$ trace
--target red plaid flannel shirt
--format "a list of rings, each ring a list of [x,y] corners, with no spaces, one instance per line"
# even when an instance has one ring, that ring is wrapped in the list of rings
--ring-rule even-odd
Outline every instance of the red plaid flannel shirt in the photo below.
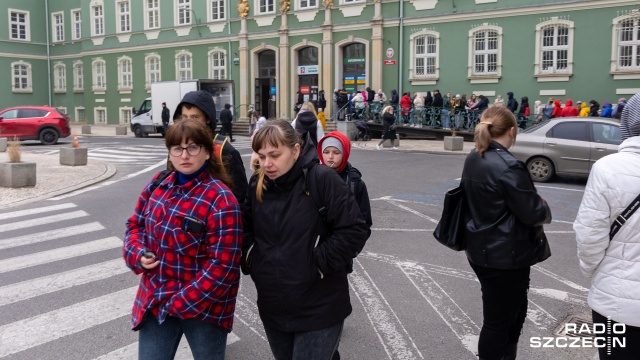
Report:
[[[242,224],[240,207],[230,190],[220,181],[212,178],[205,172],[183,185],[175,185],[175,171],[161,182],[152,194],[149,183],[139,197],[134,215],[129,218],[123,248],[123,256],[128,266],[134,273],[142,275],[133,308],[132,323],[134,328],[140,324],[146,311],[151,311],[161,324],[169,315],[183,319],[192,318],[213,323],[231,332],[240,277],[239,267],[241,252]],[[205,230],[200,234],[188,233],[181,229],[182,220],[186,215],[205,223]],[[153,270],[144,270],[139,261],[145,250],[153,251],[161,263]]]

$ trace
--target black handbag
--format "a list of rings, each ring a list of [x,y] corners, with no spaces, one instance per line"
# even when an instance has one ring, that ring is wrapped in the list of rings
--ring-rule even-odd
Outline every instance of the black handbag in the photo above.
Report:
[[[464,240],[465,222],[466,204],[463,186],[459,186],[450,190],[445,193],[444,205],[441,218],[432,235],[442,244],[453,250],[458,251],[464,250],[467,246]]]

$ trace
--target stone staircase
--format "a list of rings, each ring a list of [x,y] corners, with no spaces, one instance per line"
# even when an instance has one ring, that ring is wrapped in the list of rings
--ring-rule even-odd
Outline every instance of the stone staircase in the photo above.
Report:
[[[249,136],[249,119],[239,120],[234,121],[233,126],[233,131],[234,135],[243,136]],[[325,133],[337,130],[337,126],[336,122],[327,119],[326,124],[326,128]],[[218,124],[218,132],[220,129],[220,124]]]

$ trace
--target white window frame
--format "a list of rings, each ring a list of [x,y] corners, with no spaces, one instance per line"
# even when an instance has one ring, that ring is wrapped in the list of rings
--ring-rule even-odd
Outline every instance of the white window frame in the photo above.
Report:
[[[105,92],[107,87],[106,80],[106,63],[103,59],[99,58],[92,61],[92,90],[95,92]]]
[[[107,108],[105,107],[95,107],[94,110],[94,124],[106,124],[107,122]],[[99,116],[100,112],[104,116]]]
[[[228,62],[227,59],[227,55],[225,50],[221,48],[212,48],[208,53],[208,58],[209,78],[212,79],[223,80],[227,79],[227,71],[226,66]],[[217,60],[218,64],[214,64]]]
[[[132,115],[133,117],[132,108],[130,107],[119,107],[119,124],[122,125],[129,125],[131,121]]]
[[[144,30],[159,29],[161,25],[160,20],[160,0],[144,0],[145,22],[144,26]],[[152,2],[153,7],[149,7],[149,2]]]
[[[72,9],[70,13],[70,17],[72,24],[71,34],[72,40],[78,40],[82,38],[82,13],[81,9]]]
[[[553,17],[549,20],[536,25],[535,53],[534,76],[538,78],[538,81],[556,81],[561,80],[568,81],[569,77],[573,75],[573,55],[574,33],[574,23],[569,20]],[[554,58],[553,69],[549,68],[543,70],[543,51],[554,51]],[[543,47],[543,39],[545,30],[549,28],[554,28],[554,46]],[[567,50],[567,64],[565,69],[557,69],[556,65],[558,51]],[[567,40],[567,45],[559,45],[555,44],[558,38],[558,27],[565,27],[568,29]],[[551,78],[557,78],[554,80],[547,80]]]
[[[227,12],[225,0],[208,0],[207,5],[208,21],[211,22],[226,20],[227,15],[226,10]]]
[[[9,37],[11,40],[24,41],[30,41],[30,12],[28,11],[13,9],[9,8],[8,11]],[[24,15],[24,22],[17,21],[15,22],[12,21],[12,14],[20,14]],[[16,37],[13,36],[12,27],[14,24],[18,29],[18,36]],[[20,31],[19,31],[21,27],[24,27],[25,36],[22,39],[19,35]]]
[[[102,1],[93,1],[90,8],[91,18],[91,36],[105,36],[104,9],[104,5]],[[100,12],[97,14],[96,13],[99,8]]]
[[[468,77],[472,83],[479,83],[488,82],[495,83],[501,78],[502,70],[503,28],[485,23],[481,25],[473,28],[468,33]],[[490,55],[495,55],[496,59],[496,66],[495,71],[476,71],[476,55],[481,55],[484,59],[485,68],[486,70]],[[485,48],[482,50],[476,50],[476,35],[483,32],[486,36],[484,42]],[[497,37],[495,38],[497,49],[488,49],[489,42],[488,35],[491,32],[495,32]]]
[[[317,9],[319,0],[297,0],[296,3],[297,9],[300,10]]]
[[[132,90],[133,82],[132,59],[126,55],[122,57],[118,58],[117,62],[118,68],[118,89],[120,92]]]
[[[425,29],[417,32],[411,35],[409,40],[410,52],[409,77],[409,81],[424,80],[429,80],[433,81],[439,79],[439,61],[440,39],[440,33],[435,31]],[[433,58],[435,68],[433,74],[418,74],[417,69],[417,61],[418,57],[427,59],[428,58]],[[424,56],[419,56],[416,51],[416,44],[420,38],[425,38],[425,52]],[[427,38],[432,38],[435,42],[435,53],[429,53],[428,50]],[[426,67],[426,60],[425,62],[425,69]]]
[[[192,53],[186,50],[182,50],[177,53],[175,57],[176,71],[176,79],[180,81],[185,80],[189,80],[193,79],[193,58]],[[182,61],[184,56],[188,57],[188,67],[182,67]]]
[[[83,62],[81,61],[76,61],[73,65],[73,72],[74,88],[74,92],[80,92],[84,91],[84,69]]]
[[[127,33],[131,32],[131,4],[129,0],[120,0],[116,2],[116,33]],[[126,7],[125,11],[123,11],[123,6],[127,6]]]
[[[32,77],[32,67],[30,63],[23,61],[12,62],[11,65],[12,93],[32,93],[33,91],[32,84],[33,86]],[[16,88],[16,79],[25,79],[25,87]],[[20,66],[20,72],[24,71],[26,73],[17,75],[15,73],[17,66]]]
[[[79,121],[86,122],[86,114],[85,107],[75,107],[74,112],[74,121],[77,122],[81,122]],[[82,112],[82,121],[80,118],[80,112]]]
[[[636,9],[614,19],[613,20],[611,63],[611,71],[614,75],[614,79],[629,79],[629,74],[633,74],[632,79],[640,79],[640,34],[637,33],[640,31],[640,10]],[[621,63],[621,52],[623,47],[630,47],[631,53],[631,64],[627,66]],[[629,21],[632,21],[631,39],[622,40],[622,24]],[[615,76],[623,74],[628,76]]]
[[[56,63],[53,68],[54,78],[54,93],[66,93],[66,65],[63,63]]]
[[[51,14],[51,28],[52,42],[57,43],[64,42],[65,38],[64,30],[64,12],[55,12]]]
[[[349,4],[363,3],[367,1],[365,0],[340,0],[340,5]]]
[[[274,14],[276,13],[276,7],[277,3],[276,0],[254,0],[254,3],[255,15],[259,15]]]
[[[174,21],[175,26],[186,26],[191,25],[193,20],[191,11],[192,9],[192,4],[191,0],[174,0],[174,5],[175,13],[174,11],[175,16]]]
[[[161,82],[161,57],[156,53],[152,53],[145,56],[145,87],[147,91],[150,91],[151,84],[154,82]],[[157,68],[153,69],[151,68],[152,60],[157,61]]]

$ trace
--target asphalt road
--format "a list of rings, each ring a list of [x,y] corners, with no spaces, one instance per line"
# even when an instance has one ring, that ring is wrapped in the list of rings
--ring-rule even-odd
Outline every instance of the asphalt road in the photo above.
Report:
[[[162,139],[122,139],[92,137],[84,139],[92,154],[117,165],[116,182],[110,185],[0,212],[0,329],[0,359],[130,359],[136,357],[136,334],[130,330],[129,316],[138,279],[126,269],[121,259],[121,246],[126,218],[131,214],[140,191],[154,173],[163,168]],[[431,233],[440,215],[444,191],[457,185],[465,156],[353,150],[351,162],[363,173],[371,199],[374,229],[364,251],[357,259],[350,278],[353,313],[347,320],[340,348],[342,359],[474,359],[482,317],[480,287],[463,254],[451,251],[436,242]],[[552,183],[538,185],[538,190],[551,206],[555,222],[545,227],[551,245],[552,257],[532,270],[529,311],[520,342],[518,359],[592,359],[596,349],[531,348],[529,338],[551,336],[568,317],[587,315],[586,297],[589,282],[579,274],[572,226],[586,182],[560,178]],[[227,359],[272,359],[257,311],[255,288],[249,277],[242,277],[234,329],[228,340]],[[240,140],[235,144],[248,162],[248,141]],[[25,145],[25,151],[52,151],[51,147]],[[177,358],[190,359],[184,340]]]

